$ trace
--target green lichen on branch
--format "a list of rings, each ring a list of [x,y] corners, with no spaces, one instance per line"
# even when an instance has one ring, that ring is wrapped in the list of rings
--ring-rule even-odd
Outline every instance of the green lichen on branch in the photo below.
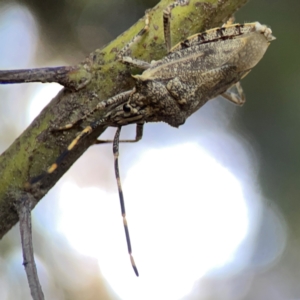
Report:
[[[52,132],[50,128],[63,126],[81,117],[93,108],[100,101],[133,87],[133,81],[131,77],[132,71],[136,72],[139,70],[131,70],[116,60],[116,54],[144,25],[144,17],[128,30],[105,47],[90,54],[85,61],[73,67],[61,67],[59,75],[51,76],[38,80],[39,74],[33,72],[35,76],[32,81],[49,82],[53,81],[58,82],[67,87],[60,92],[23,133],[0,157],[0,172],[1,176],[0,191],[0,238],[19,220],[14,205],[24,192],[24,185],[29,179],[39,175],[50,166],[74,138],[80,129],[76,127],[66,131]],[[191,35],[209,28],[219,26],[223,23],[240,7],[248,0],[212,0],[202,1],[190,0],[190,5],[176,8],[172,11],[171,31],[173,45]],[[166,53],[163,37],[163,24],[162,19],[163,9],[173,2],[172,0],[163,0],[149,12],[150,20],[150,30],[131,50],[131,56],[147,61],[161,59]],[[48,176],[30,191],[36,202],[33,207],[49,190],[106,128],[103,126],[94,131],[91,135],[87,136],[65,159],[54,173]],[[104,110],[94,113],[92,118],[100,118],[108,111]],[[85,120],[81,126],[86,126],[90,120]]]

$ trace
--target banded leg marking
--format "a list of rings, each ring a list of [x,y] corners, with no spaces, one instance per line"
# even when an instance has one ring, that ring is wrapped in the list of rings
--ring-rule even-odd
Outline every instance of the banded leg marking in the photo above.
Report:
[[[140,276],[139,275],[134,259],[132,255],[132,250],[131,243],[126,215],[125,206],[122,188],[121,184],[119,168],[118,164],[119,150],[119,136],[120,138],[121,127],[118,127],[113,141],[113,145],[114,163],[115,173],[118,189],[119,197],[120,201],[121,213],[123,220],[124,229],[125,233],[128,252],[130,258],[131,264],[136,275],[136,276]]]

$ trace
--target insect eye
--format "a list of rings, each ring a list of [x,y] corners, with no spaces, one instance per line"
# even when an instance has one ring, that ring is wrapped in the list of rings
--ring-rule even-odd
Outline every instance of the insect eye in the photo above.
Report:
[[[124,113],[125,112],[127,113],[131,112],[131,106],[127,103],[126,102],[123,106]]]

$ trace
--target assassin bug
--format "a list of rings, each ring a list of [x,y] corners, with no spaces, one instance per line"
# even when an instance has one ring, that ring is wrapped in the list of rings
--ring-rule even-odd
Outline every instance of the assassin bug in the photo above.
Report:
[[[260,61],[268,47],[269,43],[274,40],[271,29],[259,23],[233,24],[209,30],[205,32],[191,36],[171,49],[171,39],[170,24],[171,12],[174,7],[188,4],[187,0],[178,0],[164,10],[163,18],[165,41],[168,54],[163,59],[149,63],[126,56],[132,44],[137,43],[149,29],[149,18],[146,13],[144,28],[118,53],[117,58],[122,62],[145,70],[142,74],[133,76],[135,80],[135,85],[133,89],[119,94],[99,103],[96,107],[82,118],[74,122],[53,130],[68,130],[97,110],[109,107],[108,113],[102,118],[96,120],[81,131],[54,163],[42,174],[30,180],[27,185],[27,189],[40,181],[47,175],[53,173],[67,154],[85,137],[98,127],[104,125],[118,128],[113,141],[113,149],[115,165],[115,170],[118,187],[121,209],[128,250],[132,266],[138,277],[138,271],[132,255],[131,244],[126,217],[124,201],[119,172],[118,164],[120,135],[121,127],[130,124],[137,124],[135,140],[126,140],[120,142],[138,142],[142,137],[144,123],[162,121],[174,127],[178,127],[184,123],[186,119],[209,100],[219,95],[238,105],[242,105],[246,101],[239,81],[248,74],[255,65]],[[97,144],[110,142],[98,140]],[[236,93],[232,92],[232,88],[236,88]]]

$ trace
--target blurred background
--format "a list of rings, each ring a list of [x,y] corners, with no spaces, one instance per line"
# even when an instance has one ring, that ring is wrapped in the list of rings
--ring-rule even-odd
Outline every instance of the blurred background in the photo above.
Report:
[[[143,139],[140,143],[120,146],[120,167],[134,255],[141,277],[136,278],[131,268],[127,253],[114,174],[111,146],[95,146],[89,149],[38,205],[33,212],[34,249],[40,278],[46,298],[62,300],[69,299],[198,299],[223,300],[252,299],[293,300],[300,299],[300,139],[297,134],[300,129],[300,104],[299,100],[300,64],[299,55],[300,1],[252,0],[236,14],[236,22],[259,21],[270,26],[277,39],[272,43],[263,59],[242,82],[248,100],[242,108],[236,107],[222,98],[211,101],[188,119],[184,126],[175,129],[163,124],[147,124]],[[0,69],[13,69],[76,64],[96,48],[100,48],[125,30],[144,14],[145,9],[152,7],[158,2],[153,0],[64,0],[56,1],[44,0],[0,1]],[[4,152],[62,87],[55,84],[0,85],[0,151]],[[0,241],[0,299],[31,299],[23,266],[18,225]],[[124,138],[134,137],[134,127],[128,126],[121,131]],[[102,137],[111,139],[115,129],[108,129]]]

